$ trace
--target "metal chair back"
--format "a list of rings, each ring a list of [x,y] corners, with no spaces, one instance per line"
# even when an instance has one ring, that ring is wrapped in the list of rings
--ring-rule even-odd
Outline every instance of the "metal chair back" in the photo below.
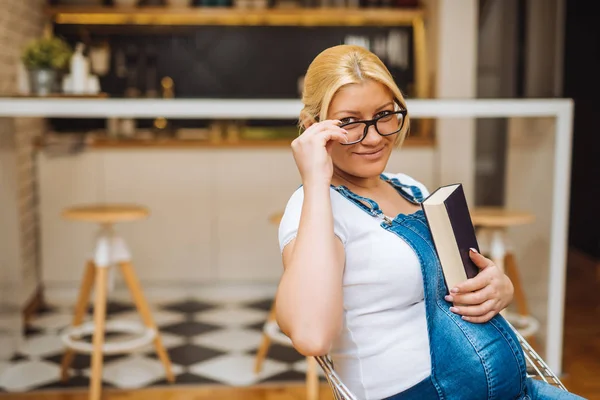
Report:
[[[567,390],[560,380],[550,369],[544,361],[533,349],[521,334],[511,325],[516,335],[523,350],[527,363],[527,376],[535,379],[542,380],[565,391]],[[333,393],[335,400],[359,400],[348,388],[342,381],[338,374],[335,371],[332,359],[328,356],[315,357],[318,363],[322,369]]]

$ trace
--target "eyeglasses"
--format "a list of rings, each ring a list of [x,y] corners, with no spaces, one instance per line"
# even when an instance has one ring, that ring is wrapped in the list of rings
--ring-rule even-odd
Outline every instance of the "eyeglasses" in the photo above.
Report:
[[[350,145],[358,143],[365,139],[368,133],[369,127],[373,125],[378,134],[382,136],[389,136],[397,133],[401,131],[407,114],[407,110],[397,110],[399,111],[389,112],[371,120],[356,121],[338,125],[347,131],[348,143],[340,143],[343,145]]]

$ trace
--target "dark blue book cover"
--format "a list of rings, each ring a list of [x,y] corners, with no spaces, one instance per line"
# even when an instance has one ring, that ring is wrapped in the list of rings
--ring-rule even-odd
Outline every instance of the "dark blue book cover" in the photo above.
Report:
[[[474,227],[470,215],[468,206],[462,185],[460,183],[457,188],[450,194],[444,202],[456,241],[457,246],[468,278],[473,278],[478,274],[479,269],[470,258],[469,253],[470,248],[474,248],[479,252],[479,247],[477,241]]]

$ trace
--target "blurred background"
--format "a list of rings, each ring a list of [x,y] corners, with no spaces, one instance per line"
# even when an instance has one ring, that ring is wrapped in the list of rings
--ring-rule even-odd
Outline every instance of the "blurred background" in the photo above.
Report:
[[[593,127],[600,35],[591,1],[559,0],[0,0],[0,398],[89,399],[209,399],[224,398],[274,399],[333,398],[313,364],[294,351],[272,321],[272,300],[282,270],[276,228],[288,198],[301,183],[288,145],[298,135],[297,118],[303,76],[311,60],[325,48],[342,43],[364,46],[382,59],[407,97],[409,106],[433,109],[438,99],[474,100],[473,107],[482,99],[505,100],[497,118],[415,118],[404,148],[394,151],[388,171],[407,173],[433,189],[446,183],[463,182],[482,246],[516,282],[515,303],[509,308],[510,320],[550,364],[570,390],[590,399],[600,397],[600,299],[600,209],[596,205],[600,190],[600,138]],[[93,332],[106,331],[104,365],[92,367]],[[554,115],[570,115],[571,102],[557,99],[573,99],[573,120],[558,128]],[[565,177],[567,193],[556,185],[555,174]],[[89,259],[111,268],[94,268]],[[107,309],[93,317],[101,302]],[[527,110],[511,117],[511,109]],[[530,104],[522,99],[545,99]],[[566,220],[555,212],[564,209]]]

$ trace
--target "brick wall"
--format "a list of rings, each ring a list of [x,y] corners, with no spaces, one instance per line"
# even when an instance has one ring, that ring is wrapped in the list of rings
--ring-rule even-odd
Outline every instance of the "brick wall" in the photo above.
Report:
[[[18,119],[0,118],[0,293],[4,293],[4,300],[9,300],[22,306],[34,292],[39,281],[38,254],[38,224],[34,156],[32,140],[43,132],[45,124],[43,119]],[[42,35],[45,19],[43,12],[44,0],[0,0],[0,97],[17,92],[17,70],[22,49],[31,40]]]

